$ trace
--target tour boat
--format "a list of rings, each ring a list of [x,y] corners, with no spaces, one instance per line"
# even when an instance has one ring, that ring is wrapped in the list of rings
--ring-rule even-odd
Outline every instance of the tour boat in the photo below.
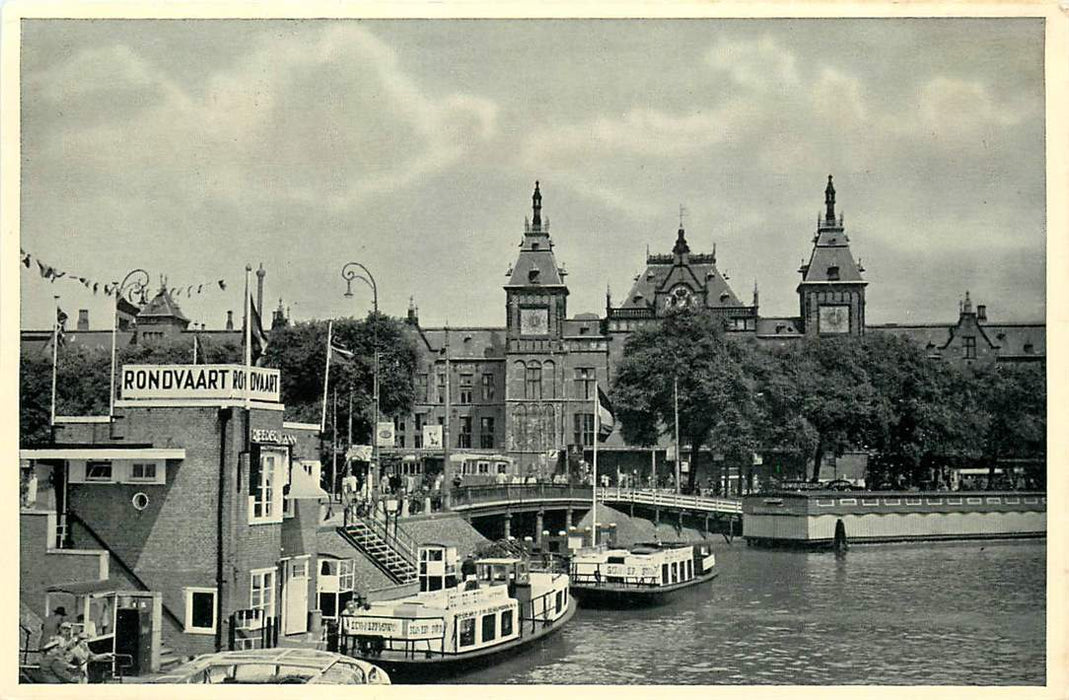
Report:
[[[711,580],[716,577],[715,558],[708,543],[689,544],[679,543],[644,543],[628,549],[618,548],[592,548],[579,551],[570,558],[571,587],[574,595],[585,606],[598,607],[630,607],[663,603],[675,593]]]
[[[560,629],[574,614],[576,607],[570,594],[569,577],[562,571],[532,570],[526,557],[500,557],[475,559],[473,573],[462,578],[455,546],[423,545],[418,548],[419,592],[406,597],[371,603],[340,616],[338,650],[386,669],[394,681],[427,682],[495,661],[507,652],[514,652]]]

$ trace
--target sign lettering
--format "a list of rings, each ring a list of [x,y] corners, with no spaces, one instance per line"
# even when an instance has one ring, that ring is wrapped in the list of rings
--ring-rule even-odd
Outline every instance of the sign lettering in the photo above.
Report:
[[[276,403],[280,401],[280,375],[279,370],[238,365],[123,365],[120,386],[122,399],[244,399],[247,392],[250,399]],[[246,372],[250,378],[246,382]]]

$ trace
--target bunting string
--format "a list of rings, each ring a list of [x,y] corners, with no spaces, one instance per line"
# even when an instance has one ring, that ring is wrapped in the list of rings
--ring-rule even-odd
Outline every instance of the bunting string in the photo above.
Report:
[[[28,269],[32,269],[35,262],[41,277],[53,283],[57,280],[65,278],[70,281],[75,281],[96,295],[101,291],[107,296],[113,296],[119,292],[117,283],[103,282],[67,271],[60,270],[53,266],[48,264],[24,250],[20,249],[20,257],[22,265]],[[170,287],[169,291],[172,297],[181,297],[184,293],[186,298],[191,298],[216,290],[225,291],[229,285],[225,279],[219,279],[214,281],[182,286]]]

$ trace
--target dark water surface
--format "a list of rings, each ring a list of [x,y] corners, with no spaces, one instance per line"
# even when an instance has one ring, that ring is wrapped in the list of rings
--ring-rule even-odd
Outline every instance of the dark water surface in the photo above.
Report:
[[[686,592],[663,607],[632,611],[580,609],[569,625],[539,645],[497,665],[452,679],[450,683],[749,684],[864,684],[1043,685],[1045,677],[1045,540],[855,546],[846,554],[773,551],[749,548],[738,538],[732,546],[717,546],[718,579]]]

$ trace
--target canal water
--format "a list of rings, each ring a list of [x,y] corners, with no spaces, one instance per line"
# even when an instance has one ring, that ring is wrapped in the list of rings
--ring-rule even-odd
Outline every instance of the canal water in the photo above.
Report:
[[[665,606],[644,610],[579,610],[569,625],[539,645],[497,665],[452,679],[452,683],[620,684],[808,684],[1043,685],[1045,678],[1045,540],[853,546],[846,554],[748,549],[740,538],[733,545],[717,544],[718,579],[686,592]]]

